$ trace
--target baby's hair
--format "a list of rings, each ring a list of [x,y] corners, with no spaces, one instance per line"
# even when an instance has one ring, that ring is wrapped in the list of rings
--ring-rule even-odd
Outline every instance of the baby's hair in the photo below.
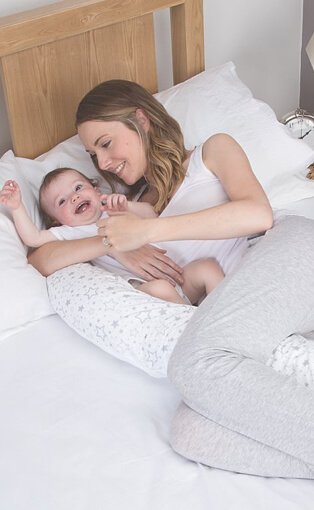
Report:
[[[73,171],[80,175],[83,179],[89,182],[92,186],[96,188],[98,184],[97,179],[93,179],[89,178],[78,170],[70,167],[61,167],[51,171],[47,173],[42,181],[39,191],[39,207],[42,218],[46,228],[49,228],[56,225],[56,219],[52,217],[46,212],[45,205],[43,198],[43,193],[48,189],[52,182],[54,182],[57,177],[69,171]]]

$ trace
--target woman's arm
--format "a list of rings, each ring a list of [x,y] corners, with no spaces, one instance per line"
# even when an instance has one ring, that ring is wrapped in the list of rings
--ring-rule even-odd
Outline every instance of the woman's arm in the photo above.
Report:
[[[273,219],[271,207],[263,190],[253,173],[245,153],[236,141],[228,135],[220,134],[211,137],[203,144],[203,159],[205,164],[220,180],[230,200],[229,202],[193,213],[183,215],[150,219],[142,219],[127,213],[116,213],[106,220],[102,220],[98,223],[100,235],[106,235],[111,244],[118,250],[130,250],[147,243],[161,241],[191,239],[223,239],[250,235],[271,228]]]
[[[45,276],[47,276],[64,267],[81,262],[86,262],[103,255],[109,255],[111,247],[104,246],[102,237],[97,236],[88,238],[73,240],[59,240],[47,243],[31,252],[28,257],[29,262],[41,273]]]
[[[128,211],[137,215],[141,217],[142,218],[156,218],[157,214],[154,210],[153,206],[147,202],[136,202],[128,201]]]
[[[41,273],[45,276],[47,276],[58,270],[70,265],[82,262],[87,262],[95,258],[105,255],[111,256],[117,260],[135,274],[147,280],[158,278],[166,279],[172,283],[183,284],[182,269],[166,255],[166,251],[149,245],[144,246],[137,250],[131,251],[127,253],[117,253],[113,248],[104,245],[102,237],[97,236],[83,239],[73,240],[66,240],[50,242],[33,251],[28,258],[29,262]]]

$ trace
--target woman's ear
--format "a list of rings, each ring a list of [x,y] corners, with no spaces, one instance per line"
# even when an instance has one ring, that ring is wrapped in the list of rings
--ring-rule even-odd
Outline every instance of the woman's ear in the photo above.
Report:
[[[136,117],[137,120],[141,127],[147,132],[150,126],[150,122],[144,111],[142,109],[138,108],[135,113]]]

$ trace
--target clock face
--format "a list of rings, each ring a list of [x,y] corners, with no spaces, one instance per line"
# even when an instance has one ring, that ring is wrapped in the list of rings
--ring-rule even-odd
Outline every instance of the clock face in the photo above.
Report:
[[[305,138],[310,135],[310,133],[314,131],[314,116],[307,114],[302,115],[302,114],[295,113],[288,116],[284,122],[284,124],[290,128],[292,136],[295,138],[307,139]]]

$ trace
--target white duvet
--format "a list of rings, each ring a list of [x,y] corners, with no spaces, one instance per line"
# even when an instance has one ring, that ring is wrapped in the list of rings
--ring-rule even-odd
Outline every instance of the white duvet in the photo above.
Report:
[[[226,472],[206,467],[187,460],[174,453],[168,443],[168,427],[179,400],[177,393],[166,379],[155,379],[128,364],[113,358],[82,338],[55,315],[28,325],[20,332],[0,342],[0,510],[127,510],[312,510],[314,498],[314,482],[307,480],[269,479]]]

